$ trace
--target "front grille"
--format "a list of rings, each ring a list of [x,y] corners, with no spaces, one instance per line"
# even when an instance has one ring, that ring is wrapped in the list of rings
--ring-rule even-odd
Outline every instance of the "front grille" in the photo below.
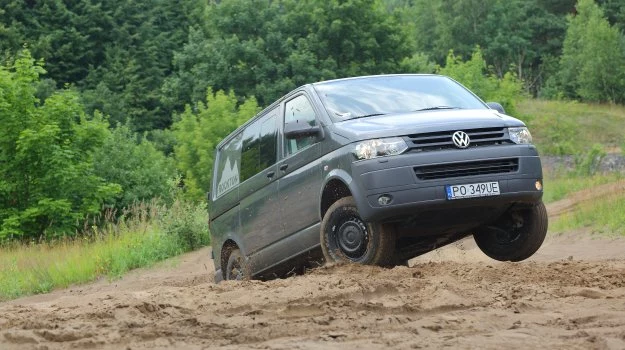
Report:
[[[452,130],[436,132],[424,133],[409,135],[404,138],[408,145],[411,151],[430,151],[448,149],[457,149],[452,140],[453,133],[460,130]],[[506,128],[480,128],[474,129],[461,130],[469,134],[470,142],[469,148],[474,147],[500,145],[513,143],[510,139]]]
[[[423,180],[439,179],[490,174],[498,174],[514,172],[518,170],[518,158],[507,159],[487,160],[468,162],[423,166],[413,168],[418,179]]]

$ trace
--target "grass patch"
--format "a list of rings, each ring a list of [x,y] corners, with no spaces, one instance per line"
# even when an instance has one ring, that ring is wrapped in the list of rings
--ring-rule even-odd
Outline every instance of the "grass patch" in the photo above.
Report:
[[[152,230],[144,233],[128,232],[118,236],[109,235],[105,238],[92,242],[84,240],[68,241],[52,244],[37,244],[7,248],[0,252],[0,265],[4,267],[0,272],[0,299],[10,299],[25,295],[49,292],[51,289],[92,281],[101,276],[117,277],[131,269],[144,266],[148,266],[153,263],[181,253],[182,251],[175,237]]]
[[[620,173],[608,173],[604,174],[596,174],[592,176],[578,176],[574,174],[566,174],[562,175],[546,174],[544,181],[544,185],[543,202],[548,203],[553,202],[565,198],[568,194],[601,185],[617,181],[623,179],[624,175]]]
[[[0,300],[7,300],[31,294],[45,293],[55,289],[92,281],[103,276],[113,279],[132,269],[149,266],[157,262],[210,243],[207,225],[207,212],[203,206],[180,201],[176,201],[171,207],[142,204],[126,214],[132,219],[122,220],[103,229],[97,229],[90,238],[85,238],[37,244],[25,244],[11,243],[0,249]]]
[[[562,215],[552,223],[550,223],[550,231],[555,232],[561,232],[583,228],[590,228],[595,233],[607,235],[614,235],[625,236],[625,198],[620,192],[609,196],[597,198],[579,205],[573,212]]]
[[[597,143],[601,144],[609,152],[618,152],[623,142],[623,131],[625,127],[625,106],[604,104],[589,104],[572,101],[553,101],[533,99],[518,101],[516,106],[518,113],[517,117],[525,121],[531,129],[535,142],[543,154],[567,154],[585,150],[577,148]],[[567,140],[572,136],[575,140]]]

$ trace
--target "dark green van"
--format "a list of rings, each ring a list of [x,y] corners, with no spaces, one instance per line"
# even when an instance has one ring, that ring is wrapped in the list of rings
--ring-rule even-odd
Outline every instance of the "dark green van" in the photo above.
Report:
[[[209,203],[210,224],[217,281],[224,279],[270,278],[287,274],[319,261],[341,261],[388,266],[403,264],[411,258],[471,235],[485,254],[497,260],[518,261],[528,258],[542,245],[547,229],[547,216],[542,200],[542,175],[541,162],[528,130],[522,122],[504,114],[503,108],[495,103],[487,104],[454,80],[440,75],[381,75],[334,80],[302,86],[278,100],[228,136],[217,147]]]

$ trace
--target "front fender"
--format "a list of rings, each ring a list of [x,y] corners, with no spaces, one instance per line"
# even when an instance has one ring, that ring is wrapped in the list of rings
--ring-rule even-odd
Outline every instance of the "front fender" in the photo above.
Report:
[[[357,207],[360,213],[361,211],[362,203],[366,204],[366,199],[362,195],[363,191],[358,188],[357,183],[348,172],[341,168],[337,168],[329,171],[324,177],[323,184],[319,198],[323,198],[323,193],[328,185],[330,181],[336,180],[340,181],[346,185],[354,199],[357,204]],[[322,213],[322,209],[320,204],[319,209],[319,217],[320,221],[323,220]],[[365,210],[368,208],[363,207],[362,209]]]

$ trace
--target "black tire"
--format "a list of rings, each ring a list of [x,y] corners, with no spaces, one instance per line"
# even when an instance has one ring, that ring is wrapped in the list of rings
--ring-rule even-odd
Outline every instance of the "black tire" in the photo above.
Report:
[[[251,277],[249,266],[247,264],[244,257],[241,253],[239,249],[235,248],[230,252],[224,273],[225,280],[249,280]]]
[[[349,196],[338,200],[328,209],[321,223],[320,236],[322,251],[327,262],[352,262],[362,264],[388,266],[394,262],[393,254],[395,249],[395,231],[387,225],[376,223],[367,223],[362,220],[359,214],[353,197]]]
[[[511,261],[515,262],[524,260],[532,256],[540,247],[545,239],[548,227],[548,217],[545,205],[541,202],[530,208],[514,209],[505,214],[495,225],[481,228],[474,233],[474,239],[480,249],[488,256],[496,260],[503,261]]]

